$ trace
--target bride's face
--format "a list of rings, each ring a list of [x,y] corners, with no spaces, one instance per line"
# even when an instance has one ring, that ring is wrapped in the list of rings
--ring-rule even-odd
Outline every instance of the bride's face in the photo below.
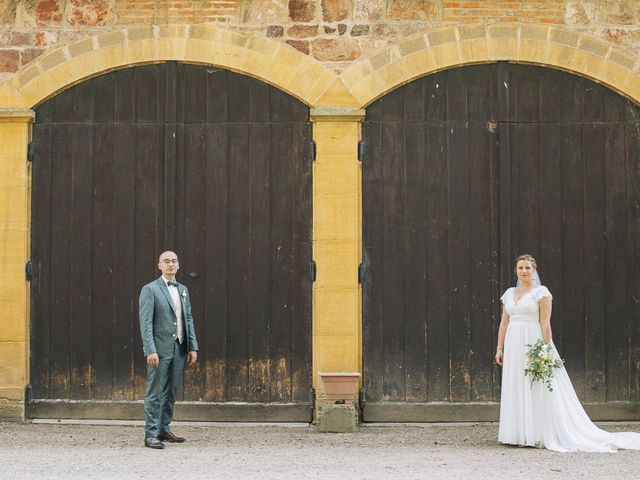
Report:
[[[527,260],[520,260],[516,266],[516,273],[518,277],[523,282],[527,283],[531,281],[533,274],[535,270],[531,262]]]

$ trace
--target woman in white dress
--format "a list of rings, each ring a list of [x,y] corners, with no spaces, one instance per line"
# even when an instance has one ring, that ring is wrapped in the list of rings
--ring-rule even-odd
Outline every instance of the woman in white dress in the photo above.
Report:
[[[614,452],[618,449],[640,449],[640,434],[631,432],[617,433],[606,432],[593,424],[580,403],[564,368],[556,369],[551,380],[552,391],[548,390],[543,382],[537,382],[531,385],[529,377],[524,374],[526,363],[525,355],[526,345],[535,343],[540,338],[552,346],[557,359],[558,354],[553,344],[551,324],[552,296],[548,289],[540,284],[535,259],[529,255],[521,255],[516,260],[517,286],[508,289],[501,298],[503,310],[498,336],[496,362],[503,367],[498,441],[506,444],[541,447],[560,452],[586,451],[593,452]]]

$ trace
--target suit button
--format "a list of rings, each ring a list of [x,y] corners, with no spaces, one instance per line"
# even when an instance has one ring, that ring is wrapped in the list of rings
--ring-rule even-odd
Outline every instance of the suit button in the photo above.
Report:
[[[176,336],[176,334],[173,334],[174,339]]]
[[[174,321],[174,326],[177,325],[176,321],[175,323]]]

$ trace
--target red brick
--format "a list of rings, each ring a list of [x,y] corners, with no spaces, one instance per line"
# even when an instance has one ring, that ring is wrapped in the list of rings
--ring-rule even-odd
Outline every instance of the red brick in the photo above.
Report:
[[[19,67],[20,57],[18,50],[0,50],[0,73],[10,73],[18,71]]]

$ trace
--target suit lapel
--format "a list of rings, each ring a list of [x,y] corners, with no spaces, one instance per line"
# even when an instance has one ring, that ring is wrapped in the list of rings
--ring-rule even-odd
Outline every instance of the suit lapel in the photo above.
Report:
[[[176,314],[175,309],[173,303],[171,299],[171,296],[164,280],[161,276],[157,281],[159,285],[160,289],[164,295],[170,307],[174,314],[175,316]]]

